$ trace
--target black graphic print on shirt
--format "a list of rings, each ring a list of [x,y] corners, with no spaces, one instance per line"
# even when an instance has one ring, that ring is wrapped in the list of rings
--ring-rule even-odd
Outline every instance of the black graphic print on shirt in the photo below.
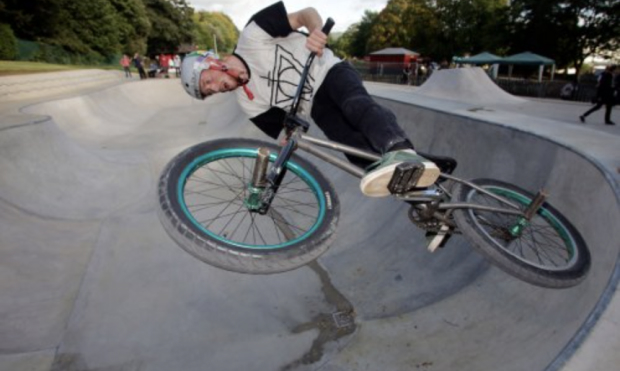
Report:
[[[268,85],[271,89],[270,106],[287,107],[293,103],[293,99],[300,81],[304,65],[302,62],[295,58],[293,54],[280,45],[276,45],[276,55],[274,63],[273,70],[269,72],[267,76],[261,76],[262,79],[266,80]],[[309,74],[302,92],[302,100],[308,101],[312,98],[314,90],[314,78]]]

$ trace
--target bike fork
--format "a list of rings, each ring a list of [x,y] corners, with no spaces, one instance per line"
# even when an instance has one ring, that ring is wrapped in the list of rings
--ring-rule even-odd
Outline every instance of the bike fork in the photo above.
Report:
[[[297,144],[296,138],[291,138],[285,147],[283,147],[270,168],[269,167],[270,151],[266,148],[259,148],[254,166],[251,184],[248,185],[248,194],[244,202],[245,206],[251,211],[264,215],[268,213],[270,206],[281,183],[287,171],[286,164],[292,155]]]

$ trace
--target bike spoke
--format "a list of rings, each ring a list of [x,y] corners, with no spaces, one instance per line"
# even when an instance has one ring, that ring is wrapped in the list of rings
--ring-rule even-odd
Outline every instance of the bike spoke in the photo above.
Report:
[[[514,255],[538,265],[558,268],[563,266],[569,262],[572,256],[569,246],[549,220],[540,212],[516,235],[509,233],[518,223],[519,217],[511,215],[485,211],[472,211],[472,215],[479,225],[493,240],[497,244],[507,251]],[[502,207],[501,203],[489,196],[476,192],[472,192],[471,201],[477,204],[494,207]],[[514,202],[518,200],[510,199]]]
[[[289,169],[271,206],[278,217],[271,215],[262,215],[251,212],[246,208],[245,201],[248,195],[248,185],[253,172],[255,157],[233,157],[219,159],[204,165],[198,169],[187,179],[184,194],[188,210],[202,226],[211,232],[228,240],[253,246],[277,245],[306,234],[317,221],[320,208],[315,192],[305,181]]]

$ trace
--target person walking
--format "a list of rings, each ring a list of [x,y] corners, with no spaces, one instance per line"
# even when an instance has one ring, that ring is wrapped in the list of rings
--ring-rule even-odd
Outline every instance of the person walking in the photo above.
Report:
[[[615,123],[611,121],[611,113],[614,102],[614,90],[612,86],[613,80],[613,76],[616,66],[614,65],[609,65],[601,75],[598,82],[596,99],[595,101],[596,105],[579,117],[580,121],[584,123],[587,116],[605,106],[605,125],[615,125]]]
[[[614,105],[620,105],[620,67],[617,66],[615,72],[615,76],[613,81],[613,85],[615,93],[615,96]]]
[[[131,69],[130,71],[131,60],[127,54],[124,54],[120,61],[120,63],[124,70],[126,79],[127,78],[132,78]]]

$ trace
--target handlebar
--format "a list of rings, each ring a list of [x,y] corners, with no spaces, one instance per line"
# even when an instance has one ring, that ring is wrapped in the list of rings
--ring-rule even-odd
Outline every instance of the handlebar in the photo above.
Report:
[[[298,108],[301,101],[301,96],[306,82],[310,67],[313,61],[316,56],[316,52],[311,52],[307,60],[304,68],[302,74],[297,90],[293,99],[293,103],[291,109],[287,115],[287,123],[291,117],[292,118],[297,115]],[[321,31],[328,36],[329,34],[335,23],[335,22],[330,16],[326,21]]]

